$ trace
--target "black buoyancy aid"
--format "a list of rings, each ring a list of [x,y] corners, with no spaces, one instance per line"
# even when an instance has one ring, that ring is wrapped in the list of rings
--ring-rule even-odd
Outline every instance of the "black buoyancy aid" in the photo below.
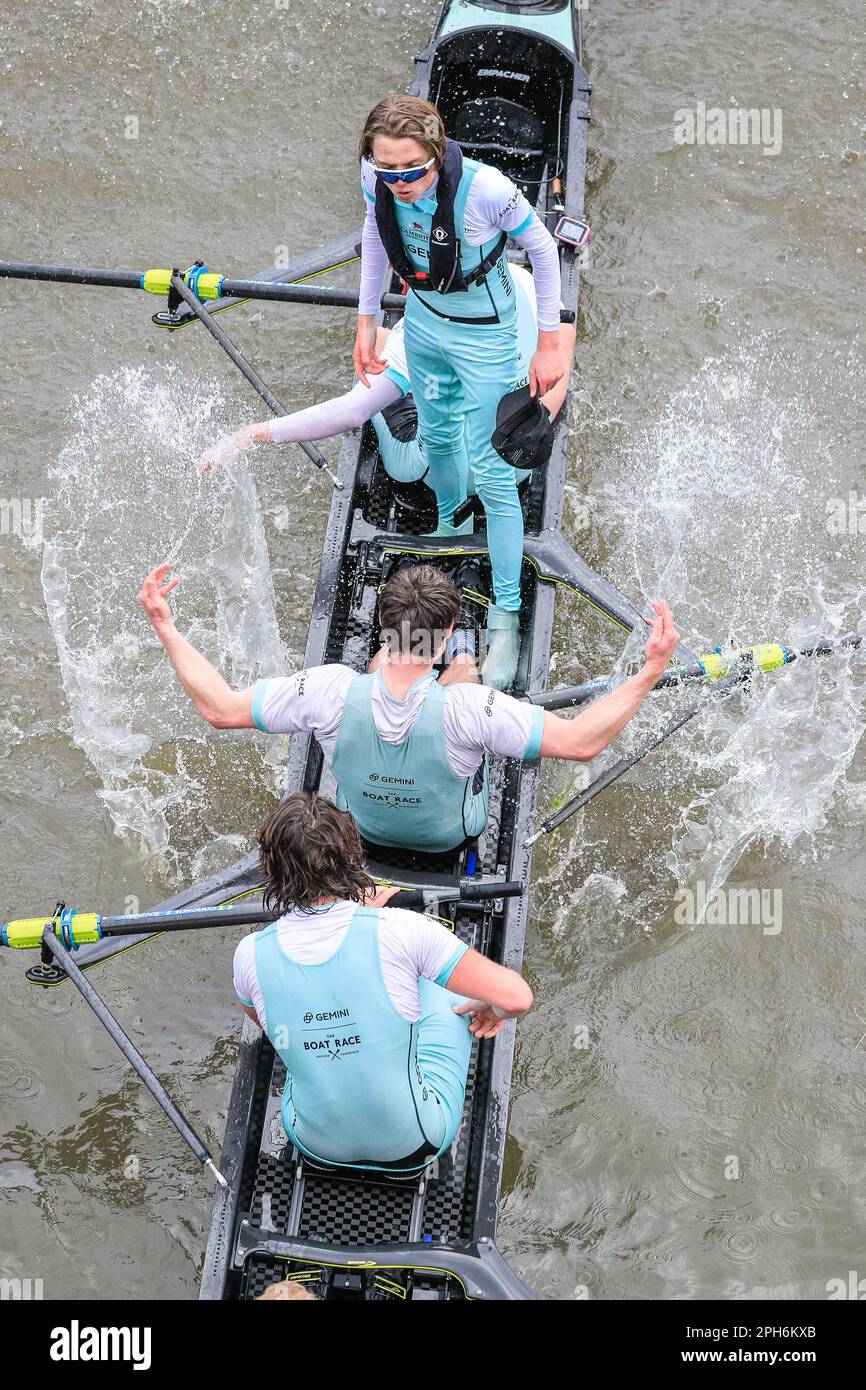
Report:
[[[447,139],[444,167],[440,170],[436,193],[437,206],[432,220],[429,257],[429,272],[419,271],[414,268],[406,252],[395,210],[394,196],[383,179],[376,180],[375,216],[381,240],[393,268],[410,287],[417,291],[429,290],[444,294],[466,291],[470,285],[480,284],[502,253],[507,241],[507,234],[503,232],[492,250],[466,278],[463,273],[460,260],[461,246],[455,230],[454,205],[463,171],[463,158],[461,148],[455,141]]]

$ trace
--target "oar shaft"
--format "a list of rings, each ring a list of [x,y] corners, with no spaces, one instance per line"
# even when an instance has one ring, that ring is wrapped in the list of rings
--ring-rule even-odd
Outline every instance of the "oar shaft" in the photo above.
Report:
[[[111,916],[65,910],[61,917],[11,920],[0,927],[0,945],[17,949],[31,949],[41,944],[46,926],[67,949],[98,943],[105,939],[130,937],[147,939],[147,933],[161,934],[189,930],[258,925],[274,921],[281,914],[263,906],[217,906],[197,908],[153,910],[149,912]],[[518,896],[524,891],[519,881],[507,881],[491,875],[484,875],[477,879],[466,879],[450,884],[428,884],[415,887],[394,884],[400,891],[400,906],[423,909],[433,902],[479,901]]]
[[[66,973],[174,1126],[199,1160],[213,1171],[222,1186],[228,1186],[224,1177],[214,1165],[212,1157],[201,1139],[176,1106],[150,1067],[123,1030],[100,996],[76,964],[71,954],[56,937],[51,926],[47,926],[43,935],[43,944]]]
[[[771,670],[803,658],[837,655],[860,647],[864,640],[861,634],[854,633],[838,639],[811,639],[806,647],[794,648],[774,643],[733,651],[724,661],[729,661],[732,670],[750,652],[755,653],[757,669]],[[616,680],[609,677],[603,677],[575,686],[548,691],[530,692],[523,696],[523,700],[550,711],[578,707],[605,695],[637,671],[637,666]],[[720,673],[718,669],[691,671],[674,665],[667,670],[652,688],[657,690],[703,680],[718,680]],[[708,666],[712,662],[719,663],[719,653],[707,653],[700,661]],[[761,653],[773,653],[772,658],[762,665]],[[784,659],[776,657],[774,653],[784,653]]]
[[[525,848],[531,847],[544,835],[556,829],[608,787],[618,780],[622,775],[665,741],[717,697],[725,698],[744,682],[749,673],[748,665],[743,663],[738,669],[728,675],[694,703],[672,717],[659,733],[652,736],[641,744],[630,754],[622,758],[606,770],[587,787],[552,816],[546,819],[535,833],[522,842]]]
[[[862,634],[854,633],[840,639],[814,639],[811,646],[797,649],[793,655],[801,657],[812,657],[834,655],[841,651],[857,649],[861,646],[864,640]]]
[[[254,280],[226,279],[221,283],[221,295],[283,302],[342,307],[357,308],[360,294],[357,290],[334,287],[318,287],[294,286],[283,283],[265,283]],[[387,294],[382,296],[380,304],[383,309],[401,312],[405,309],[405,300],[402,295]]]
[[[359,292],[353,289],[337,287],[322,287],[279,281],[219,278],[219,299],[236,298],[354,308],[358,306]],[[144,290],[144,273],[88,267],[71,267],[0,261],[0,278]],[[402,296],[387,294],[380,299],[382,309],[400,312],[406,307]]]
[[[204,310],[202,306],[186,285],[176,270],[171,277],[171,285],[203,323],[211,335],[227,354],[275,415],[284,416],[289,413],[273,393],[258,373],[231,340],[216,320]]]
[[[219,907],[171,910],[101,918],[102,937],[136,935],[150,929],[163,932],[215,927],[264,924],[276,920],[281,913],[262,907]],[[409,908],[423,907],[430,901],[474,901],[521,895],[524,890],[520,881],[499,880],[491,877],[477,882],[468,879],[456,885],[400,888],[400,905]]]
[[[83,267],[79,268],[14,262],[0,261],[0,277],[35,281],[89,285],[142,290],[142,277],[140,272]]]
[[[696,703],[670,721],[659,734],[645,741],[631,754],[625,756],[609,767],[583,791],[573,798],[555,814],[542,823],[541,832],[550,833],[576,812],[584,807],[638,762],[694,717],[705,702],[701,701]]]

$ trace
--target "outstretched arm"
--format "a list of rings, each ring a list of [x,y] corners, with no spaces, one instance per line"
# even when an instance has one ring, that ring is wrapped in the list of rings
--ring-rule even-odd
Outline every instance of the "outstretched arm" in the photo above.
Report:
[[[262,443],[283,444],[325,439],[360,427],[376,414],[395,402],[404,392],[389,376],[382,374],[373,377],[368,389],[358,380],[349,392],[273,420],[248,425],[231,435],[222,436],[199,460],[199,471],[216,473],[222,464],[231,461],[253,444]],[[388,330],[379,327],[377,339],[377,351],[381,351],[388,337]]]
[[[145,579],[139,596],[139,601],[173,665],[178,679],[202,716],[213,726],[222,729],[255,727],[252,715],[252,688],[239,692],[234,691],[212,664],[177,631],[166,597],[180,582],[180,578],[168,579],[170,564],[163,564],[154,569]]]
[[[668,604],[664,601],[655,603],[656,617],[646,644],[646,660],[643,669],[570,721],[549,712],[545,713],[543,734],[540,752],[542,757],[553,757],[578,761],[588,761],[597,756],[628,723],[668,666],[680,639]]]

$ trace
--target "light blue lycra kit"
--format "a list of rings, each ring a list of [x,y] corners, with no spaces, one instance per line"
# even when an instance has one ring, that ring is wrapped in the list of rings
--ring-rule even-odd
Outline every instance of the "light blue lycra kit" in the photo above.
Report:
[[[393,435],[383,414],[378,412],[372,419],[384,467],[390,476],[398,482],[409,483],[424,479],[429,468],[420,428],[413,440],[399,440]],[[517,310],[518,349],[522,364],[529,364],[535,351],[538,336],[537,319],[532,303],[519,276],[514,276]],[[466,458],[459,461],[458,470],[461,477],[464,471],[468,474],[468,492],[473,495],[477,490],[466,446],[465,431],[461,436],[461,449]],[[411,383],[404,373],[390,365],[383,374],[391,379],[406,395],[411,389]],[[512,470],[517,485],[529,476],[529,470]]]
[[[405,318],[405,347],[429,468],[427,481],[436,493],[440,522],[451,523],[455,508],[468,496],[468,458],[472,461],[476,490],[485,508],[495,601],[500,608],[514,611],[520,608],[520,580],[524,527],[514,470],[497,454],[491,443],[499,401],[504,394],[528,382],[528,363],[522,360],[518,340],[515,287],[503,253],[481,284],[453,294],[408,291]],[[409,205],[394,199],[395,211],[407,256],[415,269],[427,271],[435,197],[424,197]],[[466,243],[463,222],[467,193],[481,164],[466,157],[454,205],[455,233],[461,244],[461,269],[468,276],[495,245],[494,240],[475,247]]]
[[[339,787],[338,805],[351,811],[363,836],[376,844],[411,848],[434,853],[444,852],[481,833],[487,823],[489,795],[486,761],[476,777],[464,778],[454,773],[449,763],[444,729],[445,693],[432,674],[421,678],[410,690],[426,685],[424,704],[405,741],[396,745],[381,738],[374,723],[372,708],[373,682],[382,682],[381,670],[372,675],[357,675],[349,686],[331,765]]]
[[[277,923],[255,935],[255,965],[265,1007],[265,1031],[288,1070],[281,1111],[286,1134],[304,1154],[328,1163],[386,1170],[405,1158],[421,1155],[413,1167],[422,1168],[451,1145],[460,1123],[472,1040],[466,1017],[452,1013],[454,1005],[465,1001],[436,982],[419,979],[422,1018],[415,1024],[401,1016],[389,997],[381,969],[377,910],[358,907],[341,945],[331,958],[317,965],[303,965],[289,958],[279,944]],[[455,940],[455,952],[439,977],[446,980],[468,947]]]

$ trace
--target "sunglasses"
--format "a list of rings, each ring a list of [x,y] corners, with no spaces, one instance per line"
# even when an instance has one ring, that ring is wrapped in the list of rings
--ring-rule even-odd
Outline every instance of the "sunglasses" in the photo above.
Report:
[[[373,164],[375,175],[388,184],[394,184],[398,181],[411,184],[422,178],[429,170],[435,162],[435,156],[432,156],[424,165],[402,170],[384,170]]]

